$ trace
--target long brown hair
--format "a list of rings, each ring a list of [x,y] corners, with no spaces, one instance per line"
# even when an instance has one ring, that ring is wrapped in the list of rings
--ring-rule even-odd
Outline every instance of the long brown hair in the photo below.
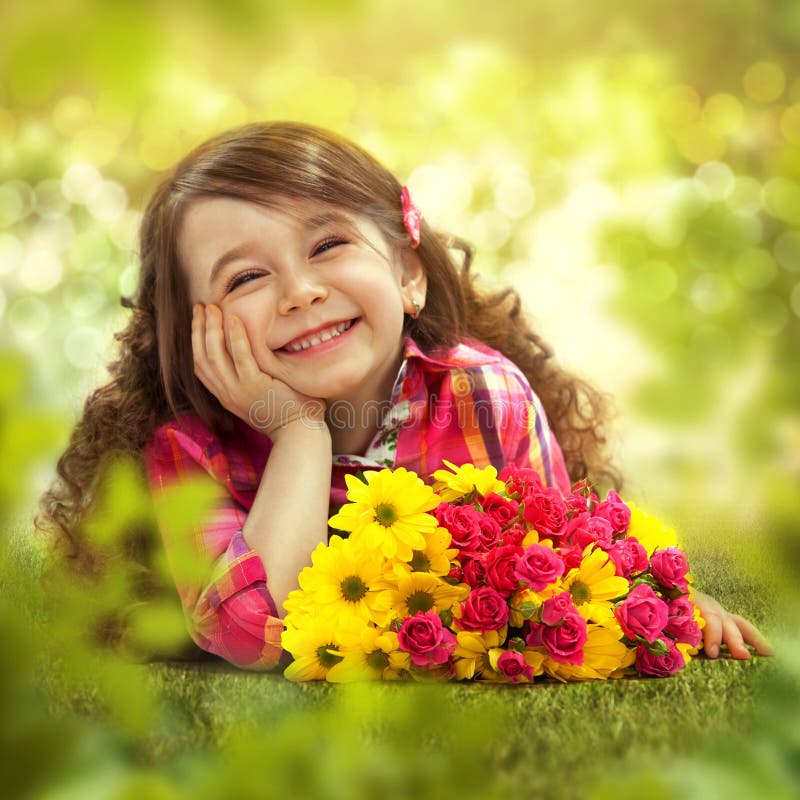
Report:
[[[135,299],[128,304],[133,314],[127,327],[116,335],[120,355],[110,366],[111,380],[89,396],[67,447],[57,464],[57,480],[44,496],[40,523],[61,533],[71,555],[88,558],[80,532],[80,521],[91,504],[101,464],[110,454],[126,452],[139,459],[155,428],[169,417],[193,411],[221,435],[230,431],[234,420],[194,376],[190,331],[190,307],[184,273],[180,268],[176,242],[183,215],[193,199],[211,196],[226,196],[274,206],[295,198],[310,198],[361,214],[376,224],[390,245],[400,247],[409,245],[400,210],[401,185],[394,176],[357,145],[328,132],[298,123],[273,122],[247,125],[219,135],[189,153],[155,191],[145,211],[140,232],[141,281]],[[407,331],[425,351],[452,345],[464,338],[475,338],[502,352],[522,369],[542,403],[562,449],[571,478],[619,484],[619,475],[609,465],[604,451],[607,399],[587,383],[564,371],[553,359],[553,350],[531,329],[522,312],[519,295],[511,288],[488,292],[477,287],[471,270],[472,252],[466,242],[434,232],[423,219],[418,253],[427,275],[426,306],[417,320],[407,318]],[[132,546],[135,557],[147,549],[141,536]],[[454,256],[454,249],[462,252],[460,266]]]

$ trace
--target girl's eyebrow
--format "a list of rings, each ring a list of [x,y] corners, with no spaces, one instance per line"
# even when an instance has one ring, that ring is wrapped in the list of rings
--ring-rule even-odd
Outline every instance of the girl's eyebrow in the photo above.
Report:
[[[209,287],[213,286],[223,268],[233,261],[245,257],[256,249],[251,242],[246,242],[232,248],[221,255],[214,263],[211,270],[209,278]]]

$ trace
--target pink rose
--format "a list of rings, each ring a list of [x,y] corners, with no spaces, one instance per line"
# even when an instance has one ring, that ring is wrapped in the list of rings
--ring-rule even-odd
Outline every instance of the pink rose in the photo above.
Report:
[[[516,565],[516,578],[525,583],[534,591],[540,591],[563,575],[565,568],[564,562],[560,555],[551,548],[538,544],[532,544],[524,550]]]
[[[583,646],[586,642],[588,637],[586,620],[576,611],[567,613],[559,626],[551,627],[535,623],[531,624],[531,632],[525,640],[531,646],[536,646],[539,642],[546,648],[548,656],[554,660],[563,663],[581,665],[584,659]]]
[[[666,643],[667,653],[663,655],[654,655],[645,644],[641,644],[637,647],[636,656],[636,668],[641,674],[659,677],[668,677],[686,666],[684,656],[671,640],[660,640]]]
[[[626,577],[643,572],[648,568],[647,552],[635,537],[629,536],[616,542],[606,551],[616,567],[616,576]]]
[[[464,630],[485,632],[491,630],[498,630],[508,623],[509,615],[509,609],[504,597],[491,587],[487,586],[472,590],[465,601],[461,605],[461,616],[459,623]]]
[[[484,498],[482,505],[486,514],[492,518],[503,528],[509,525],[516,520],[518,515],[519,503],[515,500],[511,499],[507,499],[495,493],[491,493]]]
[[[463,572],[464,580],[468,583],[470,587],[475,588],[482,586],[486,584],[486,568],[483,557],[475,557],[467,560],[463,568]]]
[[[412,617],[405,619],[398,633],[398,642],[400,649],[410,654],[412,665],[418,668],[427,668],[446,663],[456,646],[456,638],[451,631],[444,627],[438,615],[434,611],[419,612]]]
[[[500,480],[505,483],[507,493],[522,502],[531,493],[540,491],[544,488],[540,474],[534,470],[529,468],[520,468],[514,465],[508,465],[502,469],[498,476]]]
[[[562,535],[566,526],[568,510],[561,495],[556,488],[547,488],[525,497],[524,517],[542,536],[553,537],[558,537]]]
[[[555,595],[545,600],[541,607],[540,614],[541,622],[547,626],[558,626],[568,613],[576,610],[569,590]]]
[[[688,563],[685,555],[679,548],[669,547],[665,549],[656,551],[651,557],[651,573],[658,583],[668,589],[677,588],[684,592],[688,591],[688,582],[686,577],[688,570]]]
[[[439,524],[450,532],[453,546],[461,550],[473,551],[477,549],[481,530],[480,524],[481,514],[471,505],[458,506],[447,503],[442,503],[433,511]]]
[[[521,546],[505,545],[490,551],[485,558],[487,584],[492,587],[499,593],[506,597],[520,589],[519,580],[516,575],[516,567],[523,550]]]
[[[533,680],[533,669],[525,660],[522,654],[511,650],[506,650],[499,656],[497,664],[498,672],[508,678],[515,683],[521,682],[525,680],[529,681]]]
[[[639,636],[652,643],[662,632],[668,621],[668,607],[666,603],[655,595],[652,588],[646,584],[638,584],[630,592],[625,600],[614,609],[614,613],[626,636],[632,640]]]
[[[698,646],[702,637],[700,628],[694,617],[694,607],[691,601],[685,597],[681,597],[669,601],[668,622],[663,632],[674,638],[677,642],[684,643],[694,646]]]
[[[582,557],[583,549],[577,544],[571,545],[563,545],[558,548],[559,553],[564,562],[566,572],[572,569],[579,567],[582,561]]]
[[[565,539],[572,544],[576,544],[582,549],[591,543],[595,543],[604,550],[610,547],[613,542],[613,530],[611,524],[607,519],[600,517],[592,517],[587,514],[580,514],[572,518],[567,524],[564,534]]]
[[[604,518],[609,521],[612,526],[614,533],[623,533],[628,529],[630,522],[631,512],[629,507],[625,504],[614,490],[610,490],[608,494],[606,500],[595,507],[593,511],[593,516]]]

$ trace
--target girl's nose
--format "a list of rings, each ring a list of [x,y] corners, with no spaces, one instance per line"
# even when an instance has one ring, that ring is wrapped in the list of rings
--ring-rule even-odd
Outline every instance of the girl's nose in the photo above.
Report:
[[[307,273],[295,273],[285,277],[279,308],[280,312],[284,314],[309,307],[313,304],[324,300],[327,296],[327,290],[315,277]]]

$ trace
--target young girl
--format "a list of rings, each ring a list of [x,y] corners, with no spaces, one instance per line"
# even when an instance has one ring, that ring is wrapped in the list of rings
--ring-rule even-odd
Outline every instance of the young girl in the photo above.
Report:
[[[155,192],[144,215],[141,232],[141,281],[128,327],[118,336],[122,355],[111,367],[112,381],[92,395],[57,470],[61,481],[45,497],[50,518],[70,540],[74,555],[90,559],[80,535],[80,519],[88,507],[101,458],[115,450],[140,454],[155,493],[196,473],[207,474],[221,486],[223,501],[187,545],[162,524],[161,535],[173,569],[189,547],[205,566],[202,577],[178,585],[192,638],[203,649],[251,670],[275,667],[281,655],[282,605],[317,544],[327,540],[329,514],[344,502],[345,473],[401,466],[428,477],[447,460],[499,468],[509,463],[538,471],[546,484],[568,491],[571,479],[619,480],[603,457],[604,398],[551,363],[551,350],[525,325],[515,291],[479,291],[470,273],[471,251],[463,242],[436,234],[420,216],[404,187],[366,152],[337,136],[304,124],[252,124],[215,137],[189,154]],[[724,642],[735,658],[749,658],[746,642],[767,653],[766,642],[748,621],[728,613],[710,597],[699,595],[707,653],[715,658]],[[457,270],[450,251],[461,250],[464,264]]]

